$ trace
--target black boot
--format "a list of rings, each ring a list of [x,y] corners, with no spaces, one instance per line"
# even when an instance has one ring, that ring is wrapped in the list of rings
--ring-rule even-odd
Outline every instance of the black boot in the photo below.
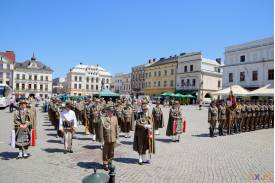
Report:
[[[222,136],[222,129],[223,128],[219,127],[219,136]]]
[[[213,131],[211,127],[209,129],[210,133],[210,137],[213,137]]]

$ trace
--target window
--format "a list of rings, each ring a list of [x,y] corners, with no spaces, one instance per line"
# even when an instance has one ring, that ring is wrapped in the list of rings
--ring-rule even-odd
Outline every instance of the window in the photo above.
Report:
[[[192,85],[195,86],[196,84],[196,79],[193,79],[192,81]]]
[[[156,87],[156,80],[154,83],[154,87]]]
[[[245,72],[240,72],[240,81],[245,81]]]
[[[193,65],[190,65],[190,72],[194,71],[193,70]]]
[[[145,77],[148,78],[148,73],[147,74],[146,72]]]
[[[162,86],[161,85],[161,82],[159,80],[158,82],[158,87]]]
[[[164,87],[168,86],[167,85],[167,81],[165,79],[164,83]]]
[[[190,86],[190,79],[187,79],[187,86]]]
[[[16,90],[19,90],[19,83],[16,83]]]
[[[82,77],[80,75],[79,80],[81,83],[82,81]]]
[[[20,75],[18,74],[16,74],[16,79],[20,79]]]
[[[174,69],[171,69],[171,75],[174,75]]]
[[[7,72],[6,74],[6,78],[10,78],[10,72]]]
[[[34,90],[37,90],[37,84],[34,84]]]
[[[98,85],[96,85],[96,90],[98,90]]]
[[[25,90],[25,84],[22,84],[22,90]]]
[[[48,85],[45,85],[45,91],[48,91]]]
[[[269,69],[268,72],[268,80],[274,80],[274,69]]]
[[[25,74],[23,74],[22,77],[23,80],[25,80]]]
[[[87,77],[86,80],[86,82],[89,82],[89,77]]]
[[[229,73],[229,82],[233,82],[233,73]]]
[[[35,75],[34,78],[35,82],[37,79],[37,75]]]
[[[74,89],[77,89],[77,84],[74,84]]]
[[[173,87],[174,85],[174,81],[172,79],[170,82],[170,87]]]
[[[187,66],[184,66],[184,72],[187,72]]]
[[[183,78],[181,81],[181,86],[185,86],[185,82]]]
[[[258,72],[256,71],[252,71],[252,79],[253,81],[257,81],[258,79]]]
[[[75,76],[74,81],[77,81],[77,76]]]
[[[164,70],[164,75],[167,76],[167,70]]]
[[[48,76],[46,76],[45,80],[48,81]]]
[[[91,81],[92,82],[94,82],[94,78],[92,76]]]
[[[81,89],[81,84],[79,84],[79,89]]]
[[[148,83],[149,87],[151,87],[151,82]]]
[[[109,82],[109,79],[106,79],[106,84],[110,83]]]
[[[43,76],[40,76],[40,80],[43,81]]]
[[[218,80],[218,88],[222,87],[221,86],[221,82],[222,81]]]
[[[156,77],[157,76],[157,72],[155,71],[154,73],[154,77]]]
[[[29,75],[29,80],[32,80],[32,75]]]
[[[40,90],[43,90],[43,85],[41,84],[40,86]]]
[[[91,90],[94,90],[94,85],[91,85]]]
[[[3,78],[3,72],[0,72],[0,78]]]
[[[240,62],[245,62],[245,55],[241,55],[243,56],[240,56]]]
[[[89,85],[86,85],[86,90],[89,90]]]
[[[159,70],[158,75],[161,76],[161,71],[160,72]]]
[[[151,72],[149,72],[149,79],[151,76]]]
[[[28,84],[28,89],[31,89],[32,87],[32,85],[30,84]]]
[[[96,83],[100,82],[99,81],[99,78],[96,78]]]

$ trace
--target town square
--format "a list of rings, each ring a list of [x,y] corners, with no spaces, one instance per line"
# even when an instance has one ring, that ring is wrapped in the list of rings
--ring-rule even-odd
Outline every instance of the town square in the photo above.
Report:
[[[234,0],[223,2],[217,0],[201,1],[146,1],[130,2],[122,0],[105,2],[101,1],[55,1],[49,2],[29,0],[25,1],[4,1],[2,3],[3,11],[1,17],[6,28],[1,30],[0,65],[0,182],[7,183],[79,182],[86,183],[139,183],[144,182],[167,183],[173,182],[188,183],[219,183],[274,182],[274,8],[274,2],[270,0],[263,1],[257,0],[247,2]]]

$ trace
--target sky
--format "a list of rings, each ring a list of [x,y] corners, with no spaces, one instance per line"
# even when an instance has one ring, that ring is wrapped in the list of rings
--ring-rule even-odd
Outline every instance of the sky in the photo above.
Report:
[[[1,24],[0,35],[0,51],[13,50],[16,54],[16,61],[21,62],[31,58],[33,52],[38,60],[51,67],[54,71],[54,77],[64,76],[74,66],[80,63],[87,64],[99,64],[112,74],[122,72],[127,73],[131,72],[131,67],[141,64],[147,63],[149,59],[154,58],[166,57],[184,52],[202,51],[203,57],[213,59],[223,57],[224,47],[266,37],[273,36],[274,20],[273,14],[274,10],[273,0],[141,0],[135,1],[123,0],[1,0],[0,20]]]

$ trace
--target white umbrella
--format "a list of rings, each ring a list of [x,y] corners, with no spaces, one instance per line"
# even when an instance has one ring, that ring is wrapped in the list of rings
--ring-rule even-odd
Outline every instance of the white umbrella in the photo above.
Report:
[[[247,96],[249,92],[245,89],[239,85],[233,85],[229,87],[218,91],[217,92],[213,92],[212,95],[218,95],[222,96],[229,95],[230,91],[232,91],[234,96]]]
[[[250,94],[247,95],[252,96],[274,96],[274,89],[270,84],[268,85],[267,85],[263,87],[262,87],[248,93]]]

